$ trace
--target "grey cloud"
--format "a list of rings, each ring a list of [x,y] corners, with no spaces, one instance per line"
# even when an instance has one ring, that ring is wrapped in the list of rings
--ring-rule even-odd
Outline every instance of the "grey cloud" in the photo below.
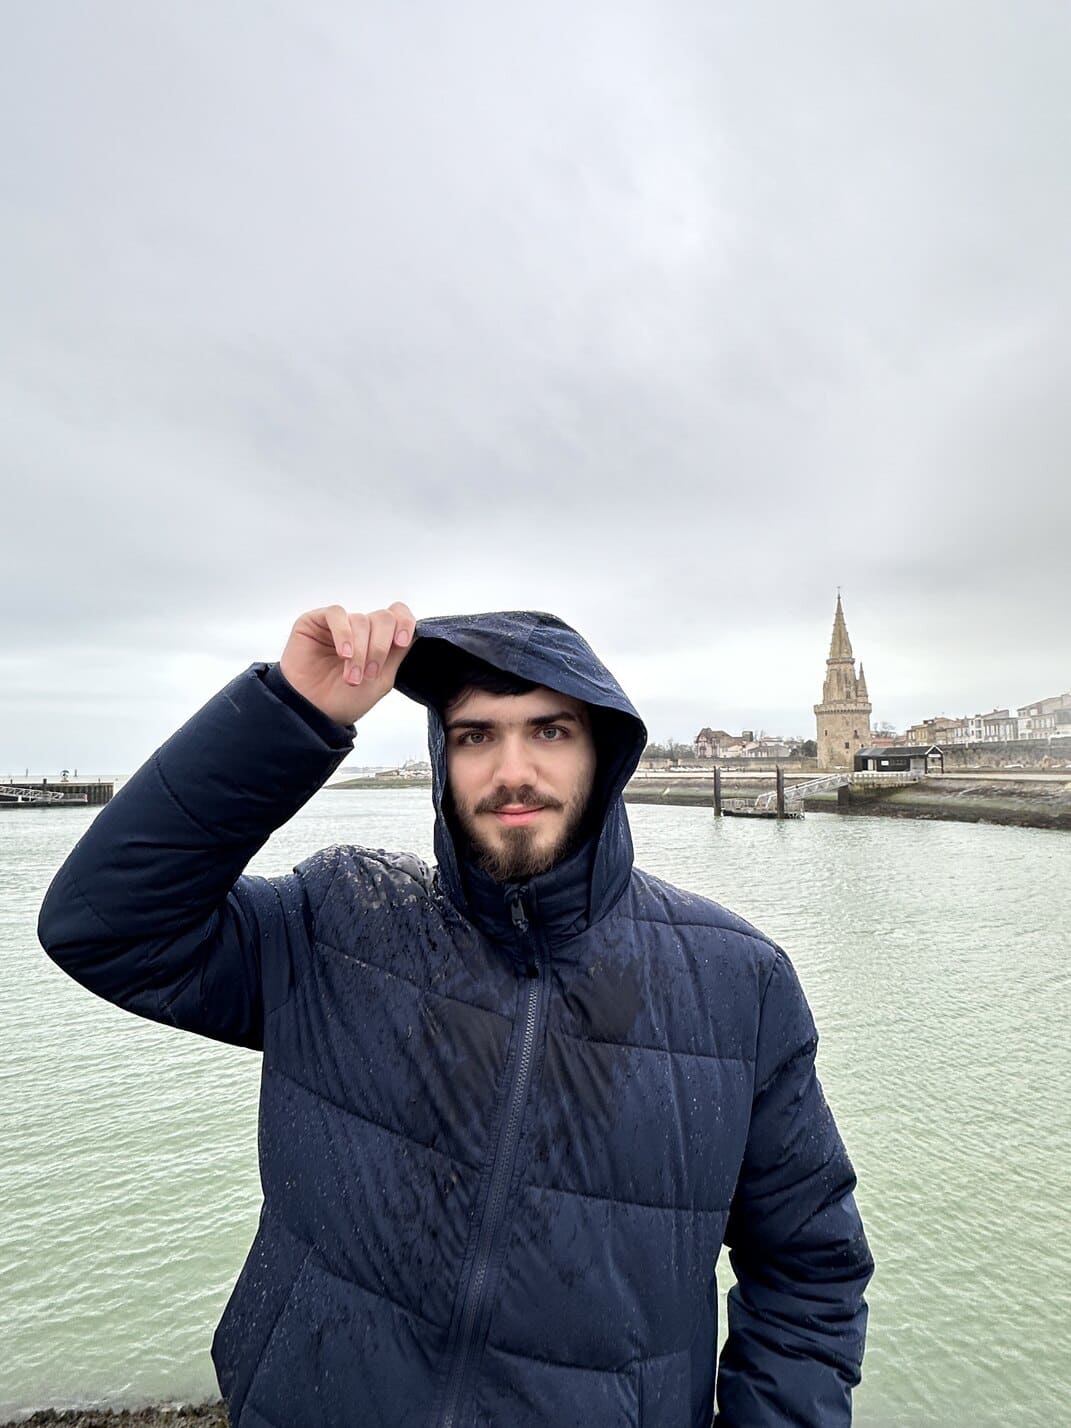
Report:
[[[673,651],[675,686],[632,690],[687,722],[808,723],[839,582],[876,702],[893,720],[1029,697],[1069,683],[1065,574],[1071,515],[1068,414],[1067,15],[1048,6],[908,5],[882,12],[851,5],[547,4],[525,14],[481,0],[453,8],[272,4],[244,14],[128,1],[98,12],[25,8],[9,26],[10,73],[0,100],[0,249],[6,281],[0,353],[7,542],[0,592],[5,641],[0,678],[19,700],[55,698],[57,655],[77,661],[86,700],[122,701],[145,680],[136,655],[145,646],[237,664],[272,651],[296,611],[321,600],[410,598],[423,611],[530,604],[558,609],[623,658]],[[11,760],[29,728],[13,701],[7,711]],[[163,713],[180,698],[165,676],[148,675]],[[767,692],[769,668],[783,670],[785,688]]]

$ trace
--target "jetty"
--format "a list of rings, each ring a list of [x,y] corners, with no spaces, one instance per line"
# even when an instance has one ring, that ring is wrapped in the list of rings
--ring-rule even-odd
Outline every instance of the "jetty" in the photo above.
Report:
[[[775,772],[775,790],[758,795],[752,800],[741,798],[722,798],[722,770],[718,767],[713,768],[713,809],[716,816],[771,818],[780,819],[803,817],[803,797],[796,797],[795,787],[786,795],[785,775],[782,766],[778,765]]]
[[[35,779],[10,777],[0,780],[0,809],[83,807],[87,805],[100,806],[109,802],[114,794],[114,781],[101,779],[80,781],[61,778],[54,780],[47,778]]]
[[[834,772],[793,784],[786,788],[783,770],[779,766],[776,770],[776,786],[774,790],[761,793],[751,799],[737,798],[725,799],[721,797],[720,770],[714,769],[714,810],[717,815],[769,818],[800,818],[804,816],[805,801],[821,793],[855,788],[888,790],[919,782],[923,774],[914,771],[880,772]]]

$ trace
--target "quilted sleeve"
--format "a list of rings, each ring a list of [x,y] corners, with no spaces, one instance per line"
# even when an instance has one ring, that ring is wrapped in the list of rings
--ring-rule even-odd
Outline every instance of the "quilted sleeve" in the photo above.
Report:
[[[307,900],[304,880],[299,874],[274,880],[242,876],[244,867],[272,833],[314,794],[350,749],[353,731],[335,725],[333,739],[273,691],[256,665],[228,685],[151,757],[99,814],[56,875],[42,905],[38,930],[43,947],[58,965],[87,989],[137,1014],[230,1043],[260,1048],[265,1012],[285,1000],[307,943]]]
[[[874,1268],[854,1199],[855,1175],[814,1071],[817,1033],[799,982],[787,958],[779,952],[763,998],[758,1035],[754,1104],[743,1164],[730,1212],[726,1238],[737,1283],[729,1292],[729,1334],[719,1363],[717,1428],[840,1428],[851,1423],[851,1389],[859,1382],[867,1314],[863,1293]]]

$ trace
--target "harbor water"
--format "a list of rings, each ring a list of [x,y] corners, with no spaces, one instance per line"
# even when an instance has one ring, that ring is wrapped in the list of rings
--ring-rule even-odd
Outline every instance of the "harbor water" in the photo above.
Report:
[[[820,1075],[859,1174],[858,1198],[879,1268],[870,1292],[870,1340],[854,1421],[863,1428],[1055,1428],[1071,1420],[1071,833],[977,825],[811,815],[799,822],[717,821],[705,809],[635,806],[629,811],[641,866],[734,908],[783,944],[799,970],[821,1031]],[[0,1419],[40,1406],[206,1399],[217,1392],[208,1352],[213,1329],[254,1233],[259,1202],[256,1166],[257,1056],[145,1023],[97,1001],[55,970],[35,942],[36,909],[55,869],[98,809],[22,810],[0,822]],[[428,791],[322,792],[265,847],[252,870],[280,873],[320,846],[342,842],[431,853]]]

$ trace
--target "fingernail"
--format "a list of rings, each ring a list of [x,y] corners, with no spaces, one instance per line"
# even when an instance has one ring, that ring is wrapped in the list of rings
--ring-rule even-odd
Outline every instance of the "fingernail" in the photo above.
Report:
[[[373,661],[367,664],[364,671],[365,676],[370,679],[375,679],[379,672],[379,664]]]
[[[347,682],[353,685],[357,685],[361,683],[362,677],[362,673],[359,668],[353,667],[347,676]]]
[[[353,652],[353,646],[349,643],[344,643],[341,652],[343,658],[348,659],[352,658]]]
[[[400,630],[395,637],[395,641],[396,645],[403,647],[408,645],[410,641],[410,633],[405,630]]]

